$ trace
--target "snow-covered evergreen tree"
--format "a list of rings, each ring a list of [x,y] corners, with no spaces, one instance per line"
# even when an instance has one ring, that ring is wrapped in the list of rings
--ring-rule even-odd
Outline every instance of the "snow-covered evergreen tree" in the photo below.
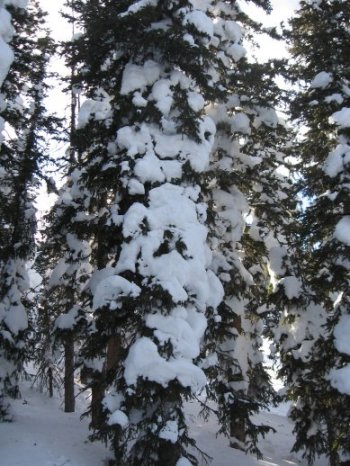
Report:
[[[54,385],[59,390],[64,379],[64,398],[65,412],[73,412],[75,408],[74,374],[77,362],[77,351],[87,322],[81,295],[86,281],[89,277],[91,248],[85,238],[90,239],[89,232],[84,218],[86,193],[87,189],[78,184],[83,172],[78,166],[79,158],[74,142],[79,106],[79,94],[73,83],[75,72],[73,64],[69,77],[63,80],[69,83],[66,91],[70,91],[70,117],[68,134],[69,146],[64,157],[59,160],[61,174],[66,181],[57,194],[57,200],[45,218],[45,226],[35,266],[43,278],[42,291],[40,298],[38,325],[40,338],[37,345],[37,378],[41,386],[46,386],[52,397]],[[72,24],[72,36],[74,36],[74,17],[68,17]],[[69,52],[65,57],[69,61]]]
[[[264,367],[261,349],[263,331],[269,311],[265,306],[268,300],[270,249],[273,243],[279,244],[282,239],[281,233],[288,222],[285,218],[293,213],[292,182],[288,179],[287,162],[289,136],[282,121],[278,119],[272,98],[268,94],[268,89],[274,88],[271,74],[263,71],[265,65],[244,64],[235,72],[245,84],[234,88],[236,92],[221,109],[215,109],[220,129],[217,135],[216,161],[217,185],[213,194],[219,220],[213,233],[214,238],[222,237],[214,263],[225,285],[225,305],[219,308],[220,317],[215,325],[223,344],[218,350],[222,360],[218,365],[222,369],[226,368],[226,376],[214,378],[220,392],[222,423],[227,429],[229,424],[233,443],[242,448],[259,454],[257,447],[257,434],[266,431],[263,426],[254,426],[250,417],[273,399],[273,391]],[[249,75],[260,72],[266,75],[266,97],[262,98],[253,86],[249,90]],[[217,337],[212,339],[212,344],[218,341]]]
[[[0,301],[0,353],[1,357],[0,388],[0,401],[2,414],[6,417],[7,407],[6,397],[18,396],[18,378],[21,372],[26,355],[25,336],[32,306],[28,299],[29,281],[27,270],[28,262],[33,259],[35,248],[34,236],[36,225],[34,201],[35,187],[38,180],[39,165],[45,156],[43,141],[43,131],[51,132],[53,120],[46,116],[43,101],[46,91],[46,64],[52,47],[46,31],[41,28],[44,16],[35,0],[28,5],[25,0],[13,1],[9,0],[1,3],[2,38],[1,47],[4,56],[1,65],[3,76],[1,100],[2,117],[6,124],[1,136],[1,219],[0,280],[1,284]],[[11,63],[10,69],[6,77],[6,71]],[[5,41],[10,43],[12,50],[7,45]]]
[[[89,284],[94,318],[85,350],[86,359],[98,374],[98,359],[108,393],[104,399],[104,423],[99,431],[112,439],[117,464],[186,464],[197,462],[187,448],[191,443],[183,408],[183,397],[193,395],[206,384],[206,376],[196,362],[209,315],[215,311],[223,296],[222,284],[210,269],[212,262],[207,240],[207,210],[203,192],[215,131],[215,124],[203,111],[205,103],[224,96],[226,89],[220,85],[221,67],[227,67],[215,53],[218,41],[213,20],[227,5],[215,2],[127,2],[116,4],[89,1],[74,3],[82,19],[84,33],[75,43],[79,79],[89,98],[82,106],[77,137],[86,175],[80,181],[90,188],[91,197],[88,209],[95,232],[91,227],[92,261],[96,269]],[[229,37],[233,50],[239,48],[233,37]]]
[[[87,317],[84,311],[82,293],[90,271],[90,256],[91,252],[89,244],[83,237],[88,237],[88,231],[84,231],[85,223],[76,219],[84,213],[84,192],[77,183],[81,174],[79,170],[71,166],[71,171],[64,186],[58,191],[58,199],[46,218],[45,236],[42,242],[36,262],[37,269],[43,276],[42,291],[40,301],[38,321],[38,330],[41,337],[38,343],[37,354],[38,377],[42,385],[49,387],[53,384],[60,389],[62,366],[65,366],[64,373],[65,412],[74,412],[74,376],[76,348],[85,329]]]
[[[292,115],[305,129],[298,148],[303,164],[301,185],[302,195],[308,199],[308,205],[302,217],[300,264],[304,282],[305,298],[299,310],[285,320],[282,364],[282,370],[288,381],[288,396],[297,402],[291,411],[291,417],[295,421],[296,441],[294,450],[304,450],[304,454],[311,464],[322,452],[327,455],[332,466],[349,463],[349,412],[350,394],[348,329],[349,315],[349,261],[350,255],[349,178],[350,78],[348,62],[350,6],[348,2],[340,0],[304,0],[296,17],[291,20],[291,30],[289,34],[292,55],[296,63],[291,67],[291,78],[301,86],[292,105]]]
[[[207,335],[209,358],[204,362],[211,380],[209,391],[217,401],[221,430],[231,436],[231,445],[260,455],[257,443],[259,434],[267,433],[269,427],[255,425],[251,416],[272,401],[273,393],[263,362],[262,336],[268,313],[266,306],[269,283],[268,263],[271,243],[281,241],[281,232],[295,208],[292,192],[292,182],[289,178],[288,157],[291,153],[290,144],[290,135],[282,120],[278,118],[275,108],[283,94],[274,81],[280,67],[279,63],[253,63],[242,46],[242,36],[250,37],[257,31],[264,32],[262,26],[241,14],[237,4],[226,11],[226,20],[229,10],[231,15],[230,32],[234,31],[235,45],[235,54],[231,55],[233,61],[222,77],[231,93],[227,99],[211,107],[208,111],[217,124],[216,144],[213,152],[211,194],[216,213],[216,220],[212,235],[215,252],[213,264],[214,271],[219,274],[225,289],[225,300],[212,320]],[[220,29],[224,31],[223,25],[217,22],[216,27],[221,40],[221,60],[228,62],[232,47]],[[268,3],[255,2],[268,10]]]

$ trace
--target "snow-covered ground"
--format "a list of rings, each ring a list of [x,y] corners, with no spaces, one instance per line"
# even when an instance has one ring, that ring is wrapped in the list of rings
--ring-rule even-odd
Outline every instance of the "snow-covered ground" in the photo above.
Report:
[[[104,466],[109,453],[102,443],[91,443],[87,441],[88,431],[88,423],[87,419],[80,420],[80,416],[84,410],[84,399],[78,399],[78,408],[75,414],[65,414],[57,399],[51,399],[26,385],[22,389],[22,399],[16,400],[13,404],[15,418],[14,422],[0,424],[0,466]],[[257,421],[272,426],[278,433],[268,435],[261,443],[261,449],[264,455],[264,459],[260,460],[228,447],[228,439],[222,436],[216,437],[217,427],[215,420],[211,418],[206,422],[198,416],[198,406],[197,402],[187,403],[187,411],[192,423],[192,434],[197,441],[199,447],[212,457],[212,466],[306,466],[307,462],[302,460],[300,455],[291,454],[290,450],[293,442],[292,426],[286,418],[287,406],[283,405],[268,412],[262,413],[257,417]],[[319,459],[316,466],[326,466],[328,461]]]
[[[64,413],[58,399],[49,399],[46,394],[42,394],[26,385],[22,390],[22,399],[13,401],[14,423],[0,423],[0,466],[102,466],[108,452],[101,443],[92,444],[86,440],[89,434],[88,427],[87,419],[79,420],[83,410],[83,405],[79,399],[77,412],[72,414]]]

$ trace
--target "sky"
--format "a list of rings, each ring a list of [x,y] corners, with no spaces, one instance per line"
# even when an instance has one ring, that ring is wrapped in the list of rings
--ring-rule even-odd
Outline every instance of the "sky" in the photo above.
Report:
[[[273,9],[271,14],[267,15],[262,12],[261,8],[258,8],[251,3],[241,8],[246,12],[251,14],[254,18],[263,23],[267,27],[278,27],[281,22],[286,23],[289,18],[292,17],[299,4],[299,0],[271,0],[272,7]],[[254,52],[259,60],[265,61],[271,58],[284,58],[288,53],[284,43],[275,41],[265,36],[261,36],[259,39],[260,49]]]

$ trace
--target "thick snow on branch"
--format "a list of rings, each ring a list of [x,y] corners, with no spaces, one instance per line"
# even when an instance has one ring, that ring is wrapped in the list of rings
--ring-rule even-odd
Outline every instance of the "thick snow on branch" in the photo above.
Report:
[[[4,8],[0,8],[0,84],[1,86],[8,72],[14,58],[13,52],[11,48],[8,44],[12,37],[14,32],[13,28],[11,24],[11,16],[8,11]]]
[[[322,71],[315,76],[310,85],[311,88],[318,88],[325,89],[332,82],[333,78],[331,74],[325,71]]]
[[[334,113],[332,115],[330,118],[330,122],[334,123],[335,124],[341,128],[349,128],[350,126],[350,108],[344,107],[341,110]]]

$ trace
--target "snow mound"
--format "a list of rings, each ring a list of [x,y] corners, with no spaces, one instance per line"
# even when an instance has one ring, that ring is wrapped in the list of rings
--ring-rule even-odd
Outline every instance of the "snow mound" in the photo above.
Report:
[[[333,79],[332,74],[325,71],[322,71],[315,76],[310,85],[311,88],[319,88],[324,89],[329,86]]]
[[[330,118],[330,122],[335,124],[341,128],[349,128],[350,126],[350,108],[346,107],[345,107],[340,110],[340,111],[333,113],[331,117]]]
[[[324,170],[327,175],[331,177],[335,177],[339,174],[344,171],[345,165],[350,164],[350,146],[346,144],[340,144],[332,151],[331,151],[326,160],[324,166]]]
[[[328,379],[329,379],[332,386],[333,387],[339,392],[343,394],[350,395],[350,364],[349,364],[344,367],[339,369],[332,369],[329,374]]]
[[[94,293],[93,302],[93,310],[107,306],[112,310],[117,309],[121,307],[121,303],[119,302],[119,298],[128,296],[133,298],[138,296],[141,291],[139,287],[120,276],[116,275],[112,275],[112,276],[105,278],[99,282]]]
[[[334,236],[337,240],[343,243],[348,246],[350,246],[350,216],[348,215],[342,218],[337,224],[335,229]]]
[[[340,317],[340,318],[334,330],[334,344],[336,348],[339,352],[344,353],[350,355],[350,315],[344,315]]]
[[[187,359],[181,358],[166,360],[160,356],[157,346],[153,343],[151,339],[146,337],[142,337],[135,342],[131,347],[128,355],[125,361],[125,366],[124,377],[127,385],[136,385],[138,377],[158,383],[166,388],[170,381],[177,379],[182,386],[186,387],[190,387],[193,393],[199,392],[206,385],[206,376],[202,370]]]
[[[0,6],[0,86],[1,86],[8,73],[10,67],[12,63],[14,58],[14,54],[11,48],[8,44],[12,37],[14,33],[13,28],[11,24],[11,16],[8,11]]]

